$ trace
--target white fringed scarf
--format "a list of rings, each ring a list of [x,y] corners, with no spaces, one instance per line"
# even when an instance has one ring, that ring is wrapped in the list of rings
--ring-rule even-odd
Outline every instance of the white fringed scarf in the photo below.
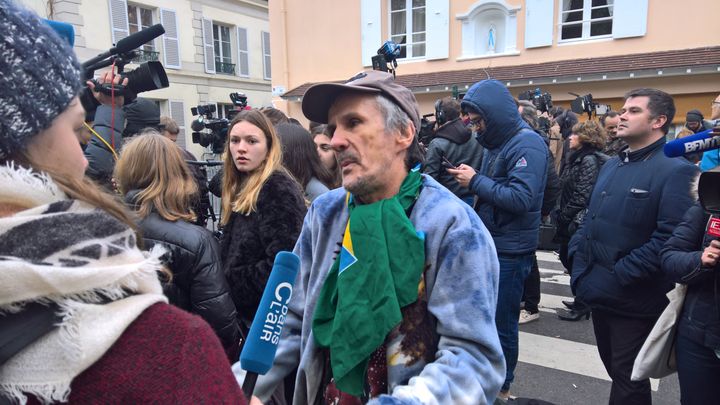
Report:
[[[60,306],[63,320],[58,327],[29,346],[0,367],[0,393],[19,403],[26,403],[26,394],[32,394],[43,402],[68,401],[72,380],[101,358],[136,318],[148,307],[159,302],[167,302],[156,273],[162,267],[159,258],[163,253],[162,248],[154,249],[149,253],[140,251],[136,246],[134,232],[115,218],[82,202],[68,199],[48,177],[9,165],[0,167],[0,204],[12,204],[30,208],[0,219],[0,313],[19,311],[27,302],[54,302]]]

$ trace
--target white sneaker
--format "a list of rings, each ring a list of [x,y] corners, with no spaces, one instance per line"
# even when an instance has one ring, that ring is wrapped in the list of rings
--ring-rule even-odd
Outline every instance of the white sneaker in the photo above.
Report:
[[[539,318],[539,312],[532,313],[524,309],[520,311],[519,319],[518,323],[523,324],[538,320]]]

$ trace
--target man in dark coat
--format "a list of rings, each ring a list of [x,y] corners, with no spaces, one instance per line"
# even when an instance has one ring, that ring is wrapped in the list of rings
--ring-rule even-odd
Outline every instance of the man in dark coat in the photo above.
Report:
[[[601,169],[590,199],[588,210],[583,223],[571,239],[568,256],[572,264],[571,286],[576,297],[591,307],[597,345],[600,356],[612,381],[609,404],[651,404],[650,380],[630,381],[634,361],[642,345],[668,301],[665,295],[674,285],[662,274],[660,267],[660,250],[693,202],[689,189],[698,169],[684,159],[668,159],[663,152],[666,134],[675,114],[673,97],[657,89],[637,89],[628,93],[621,112],[618,134],[629,146],[617,156],[610,159]]]
[[[437,101],[435,107],[436,121],[439,127],[427,150],[424,168],[424,173],[430,175],[456,195],[471,206],[473,205],[474,195],[471,191],[461,185],[445,170],[449,167],[464,164],[479,170],[482,159],[483,147],[471,136],[471,132],[460,119],[460,103],[451,97],[447,97]]]
[[[119,153],[124,138],[140,133],[144,128],[151,128],[158,129],[160,121],[160,110],[157,104],[151,100],[137,97],[133,102],[124,105],[124,96],[115,96],[115,105],[114,112],[108,96],[101,96],[98,92],[94,92],[100,104],[95,113],[94,129],[102,139],[92,136],[84,152],[88,164],[86,175],[107,189],[112,191],[112,176],[115,165],[114,155]],[[128,84],[126,79],[124,84]]]

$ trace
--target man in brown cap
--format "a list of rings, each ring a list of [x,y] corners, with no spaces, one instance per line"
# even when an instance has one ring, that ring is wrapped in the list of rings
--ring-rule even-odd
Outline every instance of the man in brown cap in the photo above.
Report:
[[[411,91],[395,82],[389,73],[370,71],[361,73],[344,83],[325,83],[310,87],[303,98],[303,112],[310,120],[328,124],[332,145],[341,167],[343,187],[318,196],[309,210],[294,252],[301,258],[301,271],[289,305],[289,310],[273,368],[258,380],[255,395],[266,401],[279,382],[297,368],[294,403],[442,403],[465,404],[493,403],[506,373],[494,319],[498,285],[498,261],[491,237],[474,211],[435,180],[419,173],[420,151],[416,134],[419,127],[418,105]]]

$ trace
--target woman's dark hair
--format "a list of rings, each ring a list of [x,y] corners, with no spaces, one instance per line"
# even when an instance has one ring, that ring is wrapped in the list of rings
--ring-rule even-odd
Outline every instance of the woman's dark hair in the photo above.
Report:
[[[558,116],[555,119],[559,126],[561,134],[563,139],[567,139],[572,133],[573,126],[579,122],[578,118],[576,114],[570,110],[565,110]]]
[[[273,126],[277,126],[278,124],[285,123],[289,122],[289,119],[285,113],[280,110],[273,107],[263,107],[258,110],[266,116]]]
[[[334,186],[334,179],[331,173],[323,166],[319,156],[312,136],[306,129],[299,125],[288,123],[283,123],[276,126],[276,130],[279,137],[283,153],[283,165],[304,188],[306,187],[311,178],[315,177],[329,188]]]

